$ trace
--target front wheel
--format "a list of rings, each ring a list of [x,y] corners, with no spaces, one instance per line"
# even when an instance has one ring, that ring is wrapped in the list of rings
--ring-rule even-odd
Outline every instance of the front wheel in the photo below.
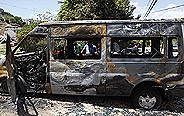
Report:
[[[8,93],[9,92],[8,89],[7,82],[7,78],[6,77],[2,77],[0,80],[1,85],[1,89],[2,89],[4,93]]]
[[[132,99],[132,104],[133,104],[135,108],[139,108],[148,110],[152,109],[156,109],[160,108],[160,107],[162,103],[162,97],[159,91],[157,90],[159,89],[149,87],[145,87],[143,88],[144,87],[140,88],[135,91],[134,92],[131,97]]]

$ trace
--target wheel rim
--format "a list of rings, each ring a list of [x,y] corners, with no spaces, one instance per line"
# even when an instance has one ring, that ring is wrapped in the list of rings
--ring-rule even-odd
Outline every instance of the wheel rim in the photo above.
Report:
[[[154,107],[157,101],[156,97],[154,95],[146,93],[145,93],[141,95],[140,94],[138,102],[141,107],[146,109],[150,109]]]

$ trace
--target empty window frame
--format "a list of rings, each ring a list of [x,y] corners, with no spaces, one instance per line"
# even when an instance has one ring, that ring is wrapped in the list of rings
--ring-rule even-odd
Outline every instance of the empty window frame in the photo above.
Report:
[[[164,56],[164,50],[163,39],[158,37],[153,38],[139,37],[126,37],[122,38],[112,38],[111,41],[111,57],[117,58],[115,57],[122,58],[160,58]]]
[[[178,56],[178,43],[177,38],[168,38],[168,57],[171,58],[177,58]]]
[[[57,59],[100,59],[101,57],[101,40],[100,38],[86,39],[87,38],[83,39],[77,38],[78,39],[69,38],[67,39],[55,39],[54,42],[54,58]]]
[[[24,43],[21,43],[20,47],[17,49],[15,53],[17,54],[28,53],[33,52],[40,51],[44,50],[47,46],[47,38],[44,36],[31,36],[33,37],[28,36],[23,42]]]
[[[54,49],[53,53],[54,59],[64,59],[66,56],[66,46],[67,48],[66,43],[67,45],[67,40],[63,38],[55,38],[54,41]]]

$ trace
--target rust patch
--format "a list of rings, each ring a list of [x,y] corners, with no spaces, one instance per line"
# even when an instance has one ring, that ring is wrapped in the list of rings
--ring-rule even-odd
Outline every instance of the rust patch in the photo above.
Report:
[[[134,84],[131,80],[131,78],[127,75],[126,75],[128,82],[134,85]]]
[[[109,71],[114,72],[112,71],[117,71],[117,68],[115,68],[115,65],[111,64],[110,63],[108,60],[108,58],[106,59],[107,63],[106,67]]]
[[[106,60],[107,62],[106,67],[109,71],[114,72],[115,71],[119,71],[123,73],[126,73],[126,70],[123,68],[119,68],[115,65],[114,64],[110,64],[109,60],[108,62],[108,57]]]
[[[51,89],[51,83],[49,83],[48,87],[47,85],[45,91],[47,94],[51,94],[52,90]]]
[[[67,27],[65,26],[63,26],[51,27],[51,32],[52,32],[51,36],[82,36],[80,35],[85,36],[102,36],[106,35],[106,28],[105,30],[106,26],[104,25],[89,25],[83,26],[85,25],[79,25],[71,26],[71,25]]]
[[[161,81],[159,77],[157,80],[157,83],[160,83]]]
[[[153,71],[152,76],[155,76],[157,74],[154,72]]]
[[[102,39],[101,50],[102,48],[105,43],[107,38],[105,37]]]

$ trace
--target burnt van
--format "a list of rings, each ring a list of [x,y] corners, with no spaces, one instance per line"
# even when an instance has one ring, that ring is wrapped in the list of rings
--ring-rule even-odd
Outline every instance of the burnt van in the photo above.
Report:
[[[175,96],[180,97],[184,97],[184,80],[183,76],[184,70],[184,22],[173,20],[147,20],[143,21],[137,20],[87,20],[83,21],[71,21],[53,22],[41,23],[26,36],[17,46],[13,51],[9,44],[9,40],[7,41],[6,62],[8,73],[8,78],[7,80],[10,94],[12,95],[12,99],[15,100],[17,94],[24,93],[24,94],[29,91],[38,92],[45,92],[49,94],[87,95],[102,96],[130,96],[135,107],[147,109],[156,109],[160,107],[163,101],[173,98]]]

